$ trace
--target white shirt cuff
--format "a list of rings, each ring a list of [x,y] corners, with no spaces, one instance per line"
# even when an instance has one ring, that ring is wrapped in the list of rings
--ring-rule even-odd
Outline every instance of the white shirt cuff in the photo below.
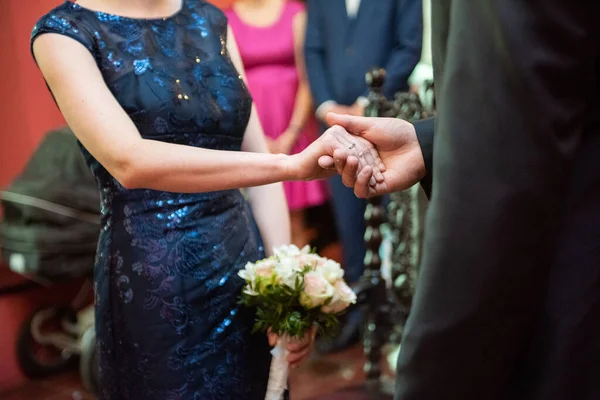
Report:
[[[358,98],[357,97],[356,103],[362,107],[362,108],[366,108],[370,103],[370,102],[367,97],[362,96]]]
[[[338,104],[336,102],[332,100],[328,100],[320,104],[317,108],[315,113],[317,118],[321,120],[324,120],[327,113]]]
[[[433,80],[434,76],[433,75],[433,67],[430,65],[421,62],[416,66],[408,80],[410,85],[415,85],[419,86],[423,84],[426,80]]]

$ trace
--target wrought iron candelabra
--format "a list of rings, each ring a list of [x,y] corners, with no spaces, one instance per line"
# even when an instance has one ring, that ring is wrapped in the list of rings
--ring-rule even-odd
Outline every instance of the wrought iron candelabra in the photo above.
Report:
[[[365,358],[366,390],[370,399],[387,399],[394,386],[382,379],[382,349],[387,342],[399,340],[410,309],[415,277],[410,267],[412,259],[414,265],[414,252],[419,243],[418,235],[416,244],[413,226],[409,223],[412,217],[410,203],[413,196],[404,192],[392,195],[389,214],[383,205],[381,196],[369,199],[365,215],[366,230],[365,235],[366,254],[364,274],[354,289],[358,296],[358,304],[366,310],[366,326],[363,342]],[[406,93],[397,94],[394,102],[389,102],[382,93],[382,88],[385,81],[386,74],[384,69],[375,68],[366,74],[366,80],[370,90],[368,98],[369,104],[365,111],[365,115],[371,117],[394,117],[413,120],[429,117],[432,113],[422,106],[417,95]],[[394,232],[392,261],[395,265],[392,269],[393,290],[389,290],[382,275],[381,245],[383,240],[382,229],[388,215]]]

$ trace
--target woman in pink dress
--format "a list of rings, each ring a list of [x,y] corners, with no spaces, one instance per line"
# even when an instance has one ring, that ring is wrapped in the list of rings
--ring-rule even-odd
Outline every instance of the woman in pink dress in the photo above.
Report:
[[[313,116],[311,97],[304,67],[303,50],[306,20],[305,6],[300,2],[284,0],[237,0],[226,14],[237,41],[240,52],[246,71],[249,89],[257,109],[271,152],[290,154],[301,152],[317,137],[317,126]],[[292,218],[292,242],[301,246],[308,243],[305,232],[303,209],[310,207],[321,205],[327,200],[326,187],[322,181],[299,182],[284,182],[285,193]]]

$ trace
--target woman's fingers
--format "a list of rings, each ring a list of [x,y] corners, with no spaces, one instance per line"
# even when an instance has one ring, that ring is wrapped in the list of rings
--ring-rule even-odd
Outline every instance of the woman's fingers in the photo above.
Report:
[[[349,157],[346,163],[345,168],[341,171],[342,181],[345,186],[350,188],[354,187],[357,176],[358,171],[359,163],[358,159],[354,157]]]
[[[288,362],[291,368],[295,368],[299,366],[310,354],[312,351],[312,346],[308,347],[307,347],[301,351],[297,352],[290,353],[288,357]]]
[[[347,162],[348,156],[345,150],[337,149],[336,149],[333,154],[334,163],[338,174],[341,174],[345,167]]]
[[[368,198],[380,195],[381,193],[389,193],[386,180],[374,186],[370,184],[370,177],[372,173],[369,166],[359,172],[354,183],[354,192],[357,197],[362,198]]]
[[[321,168],[329,170],[335,170],[336,168],[335,163],[333,157],[332,157],[328,155],[323,155],[325,156],[321,156],[318,160],[318,163]]]
[[[307,347],[311,347],[315,336],[316,330],[313,328],[305,334],[301,340],[294,340],[287,344],[287,350],[291,352],[296,352],[301,351]]]
[[[367,166],[360,171],[357,176],[355,173],[356,178],[353,186],[355,195],[360,198],[366,198],[371,197],[371,193],[372,188],[370,184],[372,177],[373,171],[371,167]]]
[[[386,171],[386,168],[377,149],[376,149],[374,145],[371,144],[371,146],[370,150],[373,157],[374,158],[380,172],[382,173]],[[381,177],[383,181],[383,174]]]
[[[371,166],[374,172],[374,180],[370,183],[374,186],[378,182],[384,181],[381,172],[382,161],[375,147],[369,142],[361,137],[352,135],[340,126],[332,126],[326,133],[336,141],[334,147],[338,150],[343,150],[349,155],[355,156],[359,161],[359,169],[362,169],[367,166]]]
[[[293,341],[288,344],[287,349],[290,353],[288,357],[288,362],[292,368],[297,367],[312,351],[313,346],[316,334],[316,327],[313,327],[310,331],[306,333],[302,340]]]

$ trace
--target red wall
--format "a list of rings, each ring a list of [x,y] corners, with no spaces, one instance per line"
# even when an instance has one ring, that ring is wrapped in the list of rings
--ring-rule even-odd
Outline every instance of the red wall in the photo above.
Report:
[[[0,190],[10,183],[19,173],[44,134],[48,131],[65,123],[55,105],[30,54],[29,41],[31,30],[39,17],[65,0],[0,0],[0,25],[2,29],[0,35]],[[41,304],[46,304],[56,299],[57,293],[49,290],[39,290],[20,295],[0,296],[0,392],[23,383],[24,379],[17,368],[14,347],[18,327],[34,308]],[[7,285],[7,280],[18,278],[8,272],[5,266],[0,265],[0,286]],[[221,7],[228,7],[233,0],[210,0]]]
[[[46,89],[43,81],[30,55],[29,48],[29,36],[32,28],[39,17],[61,2],[54,0],[39,0],[27,2],[26,7],[21,0],[2,0],[0,7],[0,24],[3,28],[0,39],[0,189],[6,186],[19,172],[44,133],[46,131],[62,124],[63,120]]]
[[[0,0],[0,25],[2,29],[0,36],[0,188],[4,188],[17,175],[45,132],[63,124],[63,120],[49,93],[37,68],[31,57],[29,47],[29,38],[31,30],[38,18],[46,12],[62,2],[64,0],[42,0],[28,1],[24,4],[23,0]],[[228,7],[234,0],[211,0],[220,7]]]

